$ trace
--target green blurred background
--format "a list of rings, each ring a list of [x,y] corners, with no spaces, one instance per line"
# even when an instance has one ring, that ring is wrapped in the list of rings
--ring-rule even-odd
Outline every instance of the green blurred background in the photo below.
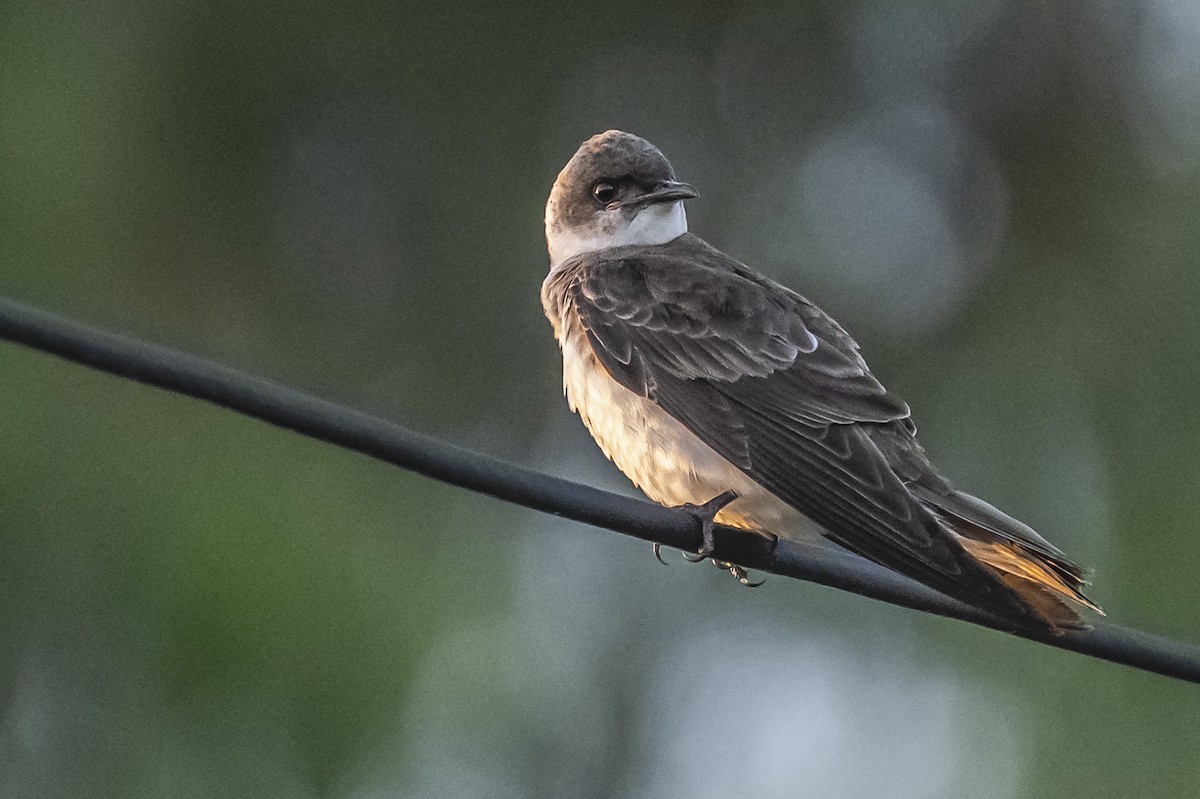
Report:
[[[617,490],[632,490],[596,450],[560,395],[560,359],[537,299],[546,264],[540,217],[550,183],[582,138],[615,126],[654,140],[703,195],[688,206],[693,231],[819,302],[857,335],[881,378],[912,404],[927,447],[949,476],[1033,525],[1095,571],[1094,595],[1116,621],[1200,642],[1200,312],[1200,6],[1188,0],[1051,4],[1033,0],[765,3],[359,3],[0,2],[0,293],[232,365],[505,458]],[[796,797],[1194,797],[1200,794],[1200,690],[1184,684],[778,577],[750,592],[710,567],[658,566],[643,543],[499,504],[209,407],[0,344],[0,797]]]

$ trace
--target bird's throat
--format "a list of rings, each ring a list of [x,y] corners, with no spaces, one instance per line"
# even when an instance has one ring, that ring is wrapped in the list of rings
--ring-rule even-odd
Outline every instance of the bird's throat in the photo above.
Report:
[[[620,220],[606,229],[597,217],[598,224],[548,231],[547,240],[551,263],[557,264],[581,254],[624,246],[653,246],[667,243],[689,231],[682,201],[675,201],[644,206],[629,220]]]

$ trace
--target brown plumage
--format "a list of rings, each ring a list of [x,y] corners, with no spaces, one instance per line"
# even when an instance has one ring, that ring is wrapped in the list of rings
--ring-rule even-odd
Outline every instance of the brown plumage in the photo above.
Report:
[[[731,488],[740,495],[716,520],[766,534],[803,539],[815,530],[839,545],[991,613],[1013,625],[1061,630],[1086,626],[1075,607],[1099,609],[1082,594],[1084,572],[1031,529],[979,499],[955,490],[930,464],[916,437],[908,406],[878,382],[859,353],[858,345],[833,319],[803,297],[757,273],[686,231],[679,195],[649,224],[637,198],[676,184],[669,164],[651,144],[635,159],[613,156],[637,148],[638,137],[611,131],[586,143],[558,177],[546,214],[553,263],[541,296],[563,350],[567,396],[607,455],[652,498],[665,504],[701,503]],[[623,186],[625,202],[598,203],[591,197],[597,184]]]

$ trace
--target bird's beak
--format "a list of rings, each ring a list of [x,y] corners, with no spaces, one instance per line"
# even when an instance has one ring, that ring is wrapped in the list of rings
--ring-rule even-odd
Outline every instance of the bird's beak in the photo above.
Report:
[[[644,194],[621,201],[611,203],[607,206],[607,210],[614,210],[621,207],[646,205],[691,199],[698,197],[698,192],[689,184],[677,181],[663,181],[654,187],[654,189]]]

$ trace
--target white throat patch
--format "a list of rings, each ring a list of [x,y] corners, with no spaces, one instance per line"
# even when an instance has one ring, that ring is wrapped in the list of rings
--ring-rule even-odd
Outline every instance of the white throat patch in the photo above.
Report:
[[[551,264],[558,264],[580,254],[621,246],[650,246],[664,244],[677,238],[688,231],[686,216],[682,201],[649,205],[640,210],[629,222],[610,233],[601,233],[571,229],[565,229],[548,234],[547,241]]]

